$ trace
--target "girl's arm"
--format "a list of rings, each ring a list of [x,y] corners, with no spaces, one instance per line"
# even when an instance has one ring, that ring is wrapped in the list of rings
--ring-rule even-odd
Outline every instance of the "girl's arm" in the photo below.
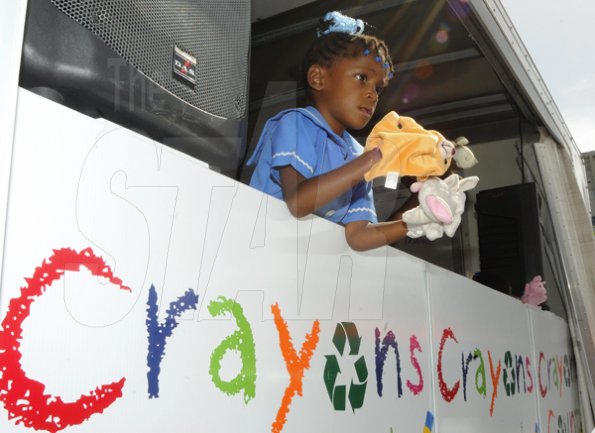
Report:
[[[361,155],[355,159],[338,168],[321,175],[307,179],[300,174],[291,166],[280,167],[280,176],[284,199],[292,215],[296,217],[302,217],[311,213],[317,209],[333,200],[353,187],[363,180],[364,174],[382,157],[378,148]]]
[[[292,215],[299,218],[309,214],[337,197],[356,185],[363,180],[363,176],[381,157],[380,150],[373,150],[336,169],[319,176],[307,179],[290,166],[280,167],[280,175],[284,199]],[[405,224],[401,219],[402,213],[418,205],[417,195],[412,195],[401,208],[392,215],[387,222],[373,224],[366,221],[356,221],[345,224],[346,240],[352,249],[362,251],[398,242],[406,236],[407,228]]]

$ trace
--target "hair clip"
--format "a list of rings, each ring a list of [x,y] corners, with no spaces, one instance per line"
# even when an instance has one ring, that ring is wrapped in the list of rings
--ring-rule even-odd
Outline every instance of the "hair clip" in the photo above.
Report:
[[[345,33],[351,35],[361,35],[364,30],[364,22],[360,19],[355,19],[344,15],[337,11],[333,11],[326,14],[323,19],[323,23],[328,25],[329,27],[322,31],[317,28],[317,37],[331,33]]]
[[[370,50],[366,48],[363,53],[364,56],[366,56],[370,54]]]
[[[376,62],[381,62],[382,60],[383,59],[379,56],[376,56],[375,59]]]
[[[389,67],[389,63],[387,62],[385,62],[383,66],[384,69],[388,69]]]
[[[388,75],[388,79],[392,79],[394,76],[394,75],[391,71]]]

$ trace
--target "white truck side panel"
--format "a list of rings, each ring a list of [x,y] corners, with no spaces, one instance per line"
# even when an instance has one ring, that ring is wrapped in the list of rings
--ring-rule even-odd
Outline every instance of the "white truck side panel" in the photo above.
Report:
[[[205,168],[202,163],[107,122],[93,119],[20,89],[8,207],[5,264],[0,293],[0,428],[2,432],[48,431],[91,432],[231,432],[397,432],[486,433],[547,431],[549,423],[561,423],[578,408],[573,359],[565,323],[549,313],[534,311],[513,299],[389,247],[358,254],[347,247],[342,227],[316,217],[294,220],[281,202]],[[575,421],[569,432],[580,432],[580,421]]]

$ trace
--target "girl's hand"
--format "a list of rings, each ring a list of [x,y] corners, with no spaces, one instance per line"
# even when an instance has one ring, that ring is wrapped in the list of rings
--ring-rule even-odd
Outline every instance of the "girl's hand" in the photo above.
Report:
[[[365,156],[366,154],[369,156],[370,164],[370,168],[378,162],[382,157],[382,153],[379,147],[377,147],[363,154],[361,157]]]

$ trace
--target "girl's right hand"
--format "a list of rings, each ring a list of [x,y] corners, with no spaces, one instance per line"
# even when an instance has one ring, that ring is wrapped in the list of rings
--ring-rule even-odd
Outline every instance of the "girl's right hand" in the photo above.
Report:
[[[370,165],[368,169],[369,169],[375,164],[379,161],[380,161],[382,157],[382,153],[379,147],[377,147],[363,154],[368,156]]]

